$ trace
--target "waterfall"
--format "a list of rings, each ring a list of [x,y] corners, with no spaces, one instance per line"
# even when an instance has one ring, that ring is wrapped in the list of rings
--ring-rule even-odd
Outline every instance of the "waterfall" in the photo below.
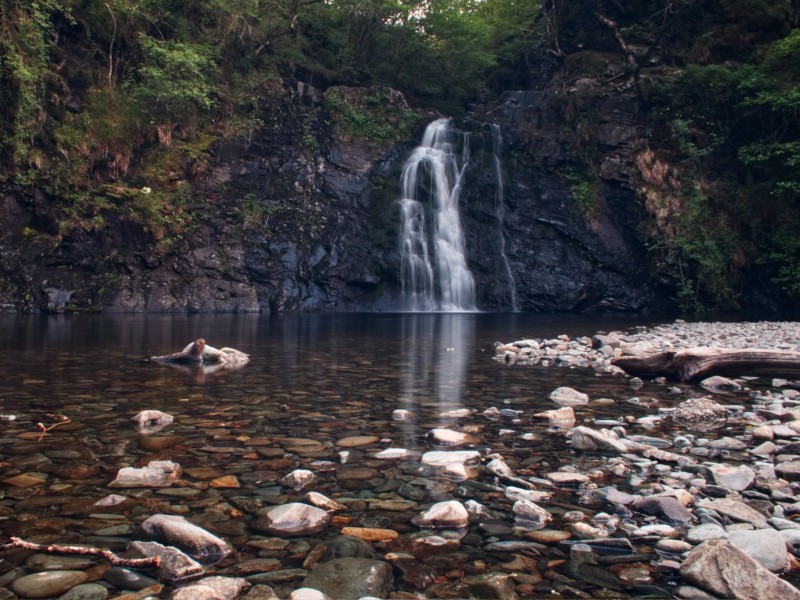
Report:
[[[475,283],[465,259],[464,240],[458,207],[462,177],[469,158],[469,144],[468,135],[449,128],[449,119],[440,119],[433,122],[426,128],[421,145],[416,148],[404,165],[401,180],[401,205],[402,221],[401,244],[401,281],[404,308],[413,311],[466,311],[475,309]]]
[[[496,178],[496,214],[498,221],[498,225],[500,248],[500,254],[503,261],[506,278],[509,287],[511,307],[513,312],[519,312],[516,290],[516,283],[506,252],[506,241],[504,233],[505,205],[504,188],[505,184],[503,174],[501,157],[502,151],[502,134],[499,126],[495,124],[492,125],[493,151],[495,164]]]

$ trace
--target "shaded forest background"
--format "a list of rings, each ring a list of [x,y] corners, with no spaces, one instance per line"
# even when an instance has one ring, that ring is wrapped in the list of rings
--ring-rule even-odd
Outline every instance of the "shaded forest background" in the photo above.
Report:
[[[71,230],[103,230],[111,213],[139,224],[165,249],[191,232],[191,187],[175,174],[187,160],[199,171],[213,142],[227,138],[249,139],[257,130],[280,127],[288,96],[299,82],[325,92],[329,114],[319,116],[352,135],[377,143],[410,140],[415,120],[373,118],[386,101],[379,95],[355,108],[338,95],[336,86],[385,86],[402,92],[410,106],[456,116],[488,105],[508,89],[544,89],[561,95],[577,129],[592,119],[591,106],[581,102],[580,90],[589,85],[636,94],[647,129],[649,150],[640,165],[639,191],[648,211],[640,232],[649,245],[653,272],[673,283],[676,303],[685,310],[736,309],[747,285],[773,286],[787,306],[798,306],[800,287],[800,0],[371,0],[3,0],[0,11],[0,180],[7,185],[36,186],[58,200],[61,218],[48,234],[57,236]],[[570,173],[575,201],[591,205],[594,145],[586,141],[585,173]],[[307,146],[313,154],[314,137],[308,132]]]

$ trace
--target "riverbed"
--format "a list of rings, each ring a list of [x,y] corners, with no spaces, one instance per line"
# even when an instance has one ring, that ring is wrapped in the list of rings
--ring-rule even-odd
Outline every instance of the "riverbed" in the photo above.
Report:
[[[249,315],[4,317],[0,319],[0,347],[5,358],[0,388],[3,475],[0,526],[4,534],[39,542],[92,544],[124,552],[145,519],[155,514],[181,515],[229,544],[233,552],[205,572],[245,578],[251,588],[240,597],[267,598],[266,585],[280,598],[289,598],[340,545],[344,528],[396,531],[397,539],[368,542],[361,550],[371,562],[391,565],[382,590],[393,597],[465,597],[490,588],[489,597],[546,597],[668,595],[682,582],[675,565],[678,556],[656,554],[652,538],[626,552],[601,550],[600,571],[613,574],[608,578],[576,568],[570,544],[586,538],[574,524],[607,514],[625,520],[586,494],[603,486],[636,493],[660,484],[658,468],[624,469],[604,454],[575,452],[564,429],[533,416],[557,408],[549,394],[559,386],[586,393],[590,402],[575,409],[577,424],[598,429],[619,424],[631,433],[672,441],[681,431],[667,419],[647,421],[697,394],[696,386],[646,382],[634,389],[627,378],[581,368],[511,365],[494,359],[494,342],[533,338],[578,337],[654,324],[639,318],[471,314],[390,314],[265,317]],[[307,501],[306,494],[314,491],[341,504],[321,531],[306,535],[276,536],[257,523],[272,507]],[[147,357],[177,351],[199,336],[215,347],[229,346],[250,354],[250,363],[239,369],[170,366],[148,362]],[[165,599],[181,583],[156,581],[145,571],[136,582],[116,576],[100,561],[78,569],[88,575],[82,585],[103,586],[112,598],[140,586]],[[152,461],[169,461],[180,466],[181,476],[169,487],[109,488],[121,468],[145,466]],[[516,518],[507,489],[526,485],[550,495],[539,503],[548,513],[545,525],[535,530]],[[419,520],[434,504],[453,501],[475,507],[466,527],[428,526]],[[11,550],[4,554],[2,586],[37,569],[29,551]],[[460,470],[441,469],[421,459],[426,453],[459,449],[479,454]],[[159,410],[173,419],[158,431],[140,432],[132,418],[144,410]],[[726,396],[722,402],[735,412],[747,409],[755,387],[770,388],[771,380]],[[735,422],[703,434],[710,439],[739,435],[745,425]],[[125,496],[124,509],[96,508],[93,503],[114,494]],[[451,430],[468,435],[455,448],[432,431]],[[508,466],[517,483],[487,467],[495,457]],[[630,530],[617,523],[604,537],[629,538]],[[289,475],[300,469],[313,475],[300,487]],[[723,456],[738,465],[748,457],[736,451]],[[408,451],[394,458],[378,457],[387,448]]]

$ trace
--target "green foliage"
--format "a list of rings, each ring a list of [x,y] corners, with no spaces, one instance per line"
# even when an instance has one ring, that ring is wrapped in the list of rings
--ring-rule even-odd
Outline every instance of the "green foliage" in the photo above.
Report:
[[[45,89],[49,78],[53,75],[49,68],[49,52],[54,28],[51,18],[56,13],[68,14],[57,0],[6,0],[0,4],[0,156],[14,165],[22,165],[28,157],[35,140],[42,132],[47,117],[44,103]]]
[[[359,89],[345,88],[330,88],[324,95],[337,135],[344,139],[355,139],[367,141],[374,147],[381,146],[400,140],[408,139],[419,121],[419,115],[401,104],[396,92],[385,88],[372,88],[365,96]]]
[[[576,171],[567,171],[562,173],[562,177],[568,182],[572,195],[576,205],[579,209],[587,218],[591,218],[595,216],[599,209],[597,194],[598,194],[597,183],[595,179],[584,173]]]
[[[139,39],[143,56],[141,65],[137,71],[137,79],[127,82],[127,88],[131,96],[154,123],[173,125],[188,116],[195,116],[208,113],[214,105],[214,93],[213,80],[215,73],[214,53],[209,46],[171,41],[160,41],[142,34]]]

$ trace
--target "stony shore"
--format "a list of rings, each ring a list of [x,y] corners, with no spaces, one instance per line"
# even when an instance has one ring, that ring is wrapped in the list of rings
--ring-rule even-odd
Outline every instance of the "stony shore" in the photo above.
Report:
[[[231,600],[308,600],[374,598],[417,600],[428,598],[628,598],[639,597],[800,599],[800,402],[794,382],[769,378],[716,378],[697,386],[627,377],[610,363],[618,355],[697,346],[798,349],[800,323],[678,323],[630,332],[601,332],[591,338],[528,339],[495,345],[497,369],[593,369],[630,393],[596,398],[592,391],[558,386],[527,411],[496,402],[425,414],[421,405],[407,404],[375,417],[375,407],[352,402],[347,419],[363,410],[363,431],[356,435],[325,427],[318,413],[306,415],[319,425],[300,438],[275,427],[258,433],[228,420],[148,409],[131,416],[131,437],[141,449],[131,465],[109,446],[103,465],[86,463],[86,455],[70,444],[69,425],[33,435],[8,414],[2,446],[5,468],[0,523],[4,534],[40,543],[105,547],[130,559],[159,557],[159,567],[110,566],[102,556],[68,557],[18,546],[0,550],[0,598]],[[645,398],[648,392],[661,400],[627,405],[634,393]],[[288,407],[263,409],[276,422]],[[247,470],[232,470],[236,460],[254,465]],[[203,457],[203,466],[186,467],[196,455]]]

